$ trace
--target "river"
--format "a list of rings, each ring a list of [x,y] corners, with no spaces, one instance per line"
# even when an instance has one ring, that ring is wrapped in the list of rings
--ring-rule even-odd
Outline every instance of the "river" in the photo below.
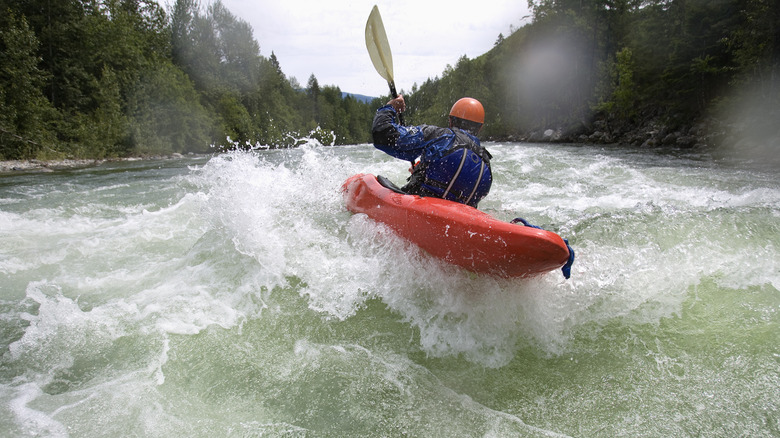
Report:
[[[70,437],[138,436],[159,437],[550,437],[780,436],[780,178],[776,171],[705,153],[514,143],[488,143],[495,176],[493,188],[479,208],[507,221],[519,216],[567,238],[578,254],[568,281],[557,271],[533,279],[509,280],[473,275],[432,259],[365,217],[346,212],[338,189],[354,172],[380,173],[402,184],[409,166],[365,145],[237,152],[207,158],[109,163],[90,168],[0,175],[0,435]]]

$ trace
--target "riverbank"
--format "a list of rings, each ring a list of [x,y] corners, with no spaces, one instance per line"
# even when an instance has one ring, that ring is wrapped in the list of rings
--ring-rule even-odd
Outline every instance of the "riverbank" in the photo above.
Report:
[[[757,116],[725,119],[705,118],[687,124],[677,125],[658,119],[650,118],[632,123],[607,118],[603,118],[588,122],[575,123],[566,127],[554,127],[532,130],[517,136],[490,139],[496,141],[528,142],[535,143],[565,143],[587,145],[622,145],[635,148],[673,148],[684,150],[710,151],[718,156],[735,158],[752,163],[757,167],[776,168],[780,165],[780,155],[776,152],[780,146],[780,130],[771,118]]]
[[[76,159],[54,160],[18,160],[0,161],[0,174],[14,173],[19,172],[53,172],[58,170],[62,170],[84,168],[97,166],[107,162],[130,161],[153,160],[179,159],[185,156],[176,152],[174,154],[162,156],[157,155],[153,156],[146,156],[104,159]]]
[[[46,172],[51,172],[57,170],[78,168],[95,166],[103,163],[109,160],[79,159],[71,159],[67,160],[20,160],[0,161],[0,173],[27,172],[35,171]]]
[[[611,144],[621,144],[644,148],[663,147],[675,147],[683,149],[701,148],[722,143],[725,130],[712,120],[705,120],[683,126],[672,126],[657,119],[650,119],[635,123],[629,123],[612,119],[603,118],[591,121],[576,123],[563,127],[552,127],[530,130],[518,136],[511,136],[497,140],[530,142],[535,143]]]

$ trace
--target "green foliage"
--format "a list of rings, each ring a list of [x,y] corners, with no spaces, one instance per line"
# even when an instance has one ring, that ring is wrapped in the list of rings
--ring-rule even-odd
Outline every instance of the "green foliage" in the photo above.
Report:
[[[130,122],[129,132],[131,137],[129,154],[144,155],[191,152],[200,153],[207,152],[213,135],[217,131],[211,116],[200,102],[200,96],[187,75],[168,61],[162,61],[141,73],[138,81],[131,90],[127,105]]]
[[[606,117],[622,123],[640,123],[651,118],[661,118],[681,126],[707,115],[714,107],[727,105],[740,88],[764,90],[766,108],[780,97],[778,78],[780,70],[780,2],[764,0],[533,0],[529,2],[534,21],[508,36],[500,35],[493,49],[474,60],[460,59],[455,67],[447,67],[441,79],[428,80],[418,88],[416,83],[407,99],[413,122],[441,124],[449,107],[457,98],[467,95],[480,99],[485,107],[487,119],[482,133],[487,137],[505,138],[544,129],[589,125],[594,117]]]
[[[108,157],[209,151],[212,144],[221,147],[288,147],[298,145],[304,136],[315,136],[325,145],[370,142],[370,125],[375,109],[388,99],[384,96],[367,105],[343,94],[337,86],[321,84],[312,74],[303,88],[295,78],[287,78],[275,54],[264,58],[248,24],[231,13],[219,0],[202,7],[198,0],[174,0],[168,14],[156,0],[0,0],[0,158]],[[499,34],[492,50],[473,60],[463,56],[437,77],[413,86],[407,95],[407,123],[445,124],[450,105],[461,96],[475,97],[485,105],[487,120],[482,132],[487,138],[505,138],[543,129],[587,125],[597,116],[631,124],[658,117],[684,124],[733,104],[749,108],[741,88],[760,98],[762,127],[772,130],[780,102],[780,2],[762,0],[530,0],[533,22],[507,35]]]
[[[28,0],[24,2],[0,1],[0,159],[23,158],[109,157],[210,151],[211,144],[224,148],[264,146],[287,147],[298,144],[300,138],[314,131],[326,145],[368,141],[373,107],[350,98],[343,99],[338,87],[321,87],[312,74],[311,86],[303,91],[294,79],[285,77],[277,59],[262,57],[249,25],[234,15],[218,0],[202,9],[198,0],[175,0],[169,16],[156,0]]]
[[[598,110],[605,112],[626,120],[633,120],[637,115],[637,103],[639,100],[634,79],[634,74],[635,66],[631,49],[626,47],[619,51],[616,56],[616,63],[608,63],[608,79],[609,83],[608,87],[611,91],[610,95],[606,101],[602,101],[597,107]]]
[[[79,144],[83,149],[77,155],[98,158],[115,157],[120,155],[124,152],[122,148],[127,145],[128,125],[127,117],[122,113],[119,81],[117,76],[110,67],[104,66],[101,77],[95,87],[96,91],[93,98],[95,102],[95,109],[90,115],[82,115],[86,123],[78,123],[79,133]]]
[[[49,123],[55,115],[54,109],[43,95],[41,89],[47,78],[46,73],[38,68],[40,60],[36,55],[39,42],[25,19],[6,9],[5,13],[0,11],[0,159],[16,159],[28,157],[37,157],[47,153],[54,152],[51,148],[53,137],[50,131]]]

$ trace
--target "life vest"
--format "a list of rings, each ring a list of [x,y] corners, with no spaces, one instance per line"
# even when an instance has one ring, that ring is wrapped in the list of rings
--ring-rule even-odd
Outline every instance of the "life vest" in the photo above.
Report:
[[[478,140],[465,132],[452,130],[452,135],[441,137],[441,142],[436,149],[445,151],[440,158],[426,159],[416,166],[408,184],[404,189],[410,193],[425,196],[432,196],[465,204],[476,207],[480,200],[487,195],[492,184],[492,174],[490,166],[490,153],[480,146]]]

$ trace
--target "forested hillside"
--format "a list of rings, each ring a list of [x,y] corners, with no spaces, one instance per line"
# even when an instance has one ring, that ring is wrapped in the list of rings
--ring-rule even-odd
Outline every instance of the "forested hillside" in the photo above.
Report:
[[[0,0],[0,159],[106,157],[215,151],[209,147],[294,146],[303,135],[318,138],[325,144],[368,143],[373,112],[387,97],[370,102],[343,95],[337,85],[321,86],[313,74],[304,86],[286,75],[273,53],[264,57],[249,25],[226,9],[220,1],[203,6],[196,0],[176,0],[166,9],[156,0]],[[777,145],[780,112],[780,2],[771,0],[531,0],[532,22],[507,36],[498,35],[494,49],[474,59],[463,58],[424,84],[403,84],[403,72],[396,72],[399,88],[407,88],[407,122],[445,124],[448,109],[457,98],[468,95],[482,100],[488,117],[483,133],[486,138],[692,146],[708,141],[738,145]]]
[[[177,0],[167,12],[159,2],[150,0],[0,0],[0,158],[94,158],[191,152],[214,152],[208,146],[228,147],[234,145],[293,146],[301,136],[315,136],[325,144],[366,142],[374,107],[349,96],[344,98],[338,86],[321,86],[313,74],[304,88],[293,78],[286,78],[273,53],[263,57],[249,25],[226,9],[219,0],[203,8],[196,0]]]
[[[701,141],[776,145],[780,138],[777,122],[780,118],[780,1],[760,0],[529,0],[534,21],[506,38],[500,34],[493,49],[477,59],[462,58],[439,77],[411,89],[407,121],[442,123],[451,102],[465,94],[484,102],[488,118],[483,134],[489,137],[557,141],[619,142],[641,145],[672,145],[690,147]]]

